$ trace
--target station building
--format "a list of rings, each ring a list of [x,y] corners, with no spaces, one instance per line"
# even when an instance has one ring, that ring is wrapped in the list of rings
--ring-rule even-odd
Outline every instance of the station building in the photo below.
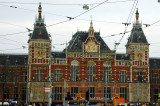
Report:
[[[118,95],[118,98],[124,98],[125,102],[133,104],[136,103],[151,103],[156,102],[159,98],[159,94],[160,86],[159,82],[160,70],[160,58],[149,58],[149,47],[150,45],[142,29],[142,25],[139,21],[139,14],[137,9],[136,14],[136,19],[127,42],[126,43],[126,53],[122,54],[116,53],[116,48],[118,44],[115,44],[115,48],[112,50],[110,49],[102,38],[99,32],[94,32],[93,22],[91,21],[88,31],[77,31],[72,37],[72,38],[68,44],[66,44],[66,48],[61,52],[52,51],[51,49],[52,45],[51,36],[47,31],[46,26],[40,12],[42,11],[41,3],[38,8],[39,15],[35,21],[34,26],[33,32],[29,34],[28,47],[28,54],[21,55],[17,54],[0,54],[0,102],[6,101],[4,102],[10,101],[11,98],[17,98],[17,103],[38,103],[42,105],[47,104],[49,100],[49,96],[50,92],[46,91],[50,89],[53,95],[52,103],[56,105],[56,104],[63,105],[64,101],[66,102],[65,98],[69,95],[72,99],[68,100],[70,104],[76,104],[78,103],[85,104],[89,102],[91,104],[102,104],[107,103],[113,104],[115,95]],[[81,98],[77,99],[76,94],[81,94]]]

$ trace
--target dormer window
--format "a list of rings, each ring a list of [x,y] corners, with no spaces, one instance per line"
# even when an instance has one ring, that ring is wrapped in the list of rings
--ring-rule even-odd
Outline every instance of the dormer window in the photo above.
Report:
[[[42,39],[42,35],[39,35],[38,38],[41,39]]]
[[[138,41],[140,44],[142,40],[140,39],[142,38],[138,38]]]

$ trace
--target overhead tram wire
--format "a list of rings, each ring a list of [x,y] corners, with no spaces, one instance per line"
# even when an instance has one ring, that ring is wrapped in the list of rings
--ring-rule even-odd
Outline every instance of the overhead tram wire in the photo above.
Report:
[[[47,27],[53,26],[56,25],[67,22],[80,16],[93,9],[105,3],[107,3],[105,2],[109,3],[113,3],[122,2],[134,1],[135,0],[130,0],[118,1],[112,2],[106,2],[109,0],[107,0],[105,1],[100,3],[86,4],[88,5],[99,4],[90,9],[72,18],[72,17],[60,15],[59,14],[55,14],[44,12],[43,13],[49,14],[57,16],[65,17],[69,19],[64,21],[63,21],[53,24],[46,26]],[[29,11],[36,12],[38,11],[27,9],[21,8],[14,6],[7,5],[1,4],[0,5],[1,5],[10,7],[18,9],[26,10]],[[18,2],[0,2],[1,3],[20,3]],[[77,5],[82,5],[83,4],[79,4]],[[28,3],[31,4],[33,3]],[[36,2],[35,4],[37,4]],[[74,4],[76,5],[78,4]],[[111,21],[110,23],[112,23]]]
[[[9,3],[14,4],[35,4],[36,5],[40,3],[35,3],[29,2],[31,3],[27,2],[29,3],[21,2],[0,2],[0,3],[7,4]],[[80,5],[81,6],[85,4],[62,4],[48,3],[42,2],[42,4],[51,5],[63,5],[61,6],[66,5]],[[126,2],[135,1],[133,0],[121,0],[121,1],[107,2],[108,3],[115,3]],[[99,4],[101,3],[86,3],[86,5],[94,5]]]
[[[1,36],[5,36],[18,34],[27,33],[29,31],[23,31],[25,32],[20,32],[7,34],[0,35]]]
[[[74,17],[66,17],[70,19],[63,21],[53,24],[52,24],[45,27],[48,27],[56,25],[67,22],[80,16],[84,14],[97,7],[107,2],[109,0],[104,0],[106,1],[102,2],[99,4],[90,9],[89,9],[86,11],[82,13],[81,13],[78,15]]]
[[[21,42],[20,42],[13,40],[7,38],[1,37],[0,38],[8,40],[14,42],[19,43],[25,45],[29,45]]]
[[[0,50],[0,52],[3,51],[3,52],[6,51],[10,51],[14,50],[25,49],[23,48],[16,48],[14,49],[8,49]],[[27,48],[26,47],[26,49],[27,49]]]
[[[139,0],[137,0],[137,2],[134,2],[133,7],[132,8],[134,7],[134,9],[132,13],[131,18],[130,19],[128,18],[126,23],[130,23],[131,20],[133,16],[134,13],[136,8],[139,1]],[[121,38],[118,43],[120,43],[123,38],[126,32],[127,28],[128,28],[128,25],[127,26],[125,25],[125,30],[124,30],[124,33],[123,36]],[[130,17],[130,14],[129,14],[129,17]],[[137,3],[135,4],[135,3]],[[132,11],[132,9],[131,10]],[[135,0],[136,1],[136,0]],[[135,6],[134,6],[135,5]]]

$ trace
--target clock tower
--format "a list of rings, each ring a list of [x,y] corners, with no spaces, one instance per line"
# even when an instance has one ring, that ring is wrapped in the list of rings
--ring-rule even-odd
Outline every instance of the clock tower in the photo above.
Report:
[[[133,25],[133,26],[129,39],[128,37],[128,41],[126,45],[126,50],[127,54],[130,54],[130,58],[132,61],[132,65],[137,66],[148,66],[149,64],[149,44],[144,33],[142,28],[142,24],[140,23],[139,22],[139,15],[138,10],[137,8],[136,15],[136,21]]]
[[[29,47],[28,54],[28,66],[29,74],[28,91],[28,101],[31,102],[39,102],[43,100],[43,101],[47,102],[48,100],[48,94],[46,93],[42,93],[42,92],[44,89],[44,87],[49,87],[48,77],[49,75],[49,71],[51,63],[50,64],[51,57],[50,59],[51,51],[51,41],[50,36],[47,31],[46,28],[46,24],[45,26],[44,20],[41,15],[42,11],[41,3],[40,2],[38,9],[38,16],[35,21],[34,26],[33,32],[29,34],[28,47]]]
[[[128,39],[128,41],[126,45],[126,51],[130,56],[130,77],[131,83],[129,85],[129,92],[131,92],[129,96],[129,101],[132,102],[150,102],[150,92],[149,75],[149,44],[144,33],[142,28],[142,24],[140,23],[139,22],[139,13],[137,8],[136,15],[136,21],[133,25],[133,27],[130,35]],[[141,98],[140,99],[139,94],[141,94]],[[142,92],[146,92],[147,93],[142,93]]]

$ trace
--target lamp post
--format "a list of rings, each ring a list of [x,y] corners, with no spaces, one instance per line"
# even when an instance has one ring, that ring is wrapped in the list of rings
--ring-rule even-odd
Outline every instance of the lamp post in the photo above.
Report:
[[[117,46],[121,43],[115,43],[115,61],[114,59],[115,63],[115,93],[114,97],[115,96],[117,92],[116,89],[116,85],[117,87],[116,82],[116,52]],[[117,106],[117,99],[115,97],[115,106]]]
[[[107,70],[106,72],[106,87],[105,91],[106,89],[105,100],[105,104],[107,104]]]

